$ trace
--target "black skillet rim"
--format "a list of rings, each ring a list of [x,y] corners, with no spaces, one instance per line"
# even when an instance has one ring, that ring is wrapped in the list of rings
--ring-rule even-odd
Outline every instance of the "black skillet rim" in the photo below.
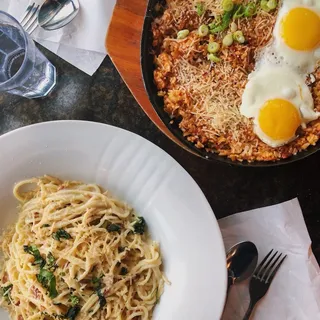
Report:
[[[242,161],[244,162],[234,161],[226,157],[213,153],[207,152],[196,147],[184,137],[177,121],[170,118],[170,117],[164,110],[164,106],[163,99],[157,95],[157,89],[153,77],[153,72],[154,68],[153,57],[151,53],[152,43],[151,25],[155,17],[153,8],[160,0],[149,0],[146,13],[144,19],[140,50],[140,58],[143,83],[149,99],[154,109],[162,121],[173,135],[184,145],[186,146],[189,152],[192,151],[202,158],[211,161],[216,161],[235,166],[246,167],[273,167],[296,162],[305,158],[317,152],[320,148],[320,143],[314,146],[310,146],[307,150],[301,152],[286,159],[283,159],[272,162],[266,162],[260,161],[252,162]],[[163,0],[159,2],[164,2]]]

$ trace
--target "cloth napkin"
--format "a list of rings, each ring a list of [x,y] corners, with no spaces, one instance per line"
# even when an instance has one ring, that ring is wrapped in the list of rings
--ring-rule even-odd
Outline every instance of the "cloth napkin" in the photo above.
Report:
[[[76,67],[90,75],[92,75],[98,68],[107,54],[105,47],[105,39],[108,28],[116,0],[79,0],[80,4],[80,12],[71,23],[60,29],[53,31],[46,31],[39,27],[32,35],[36,41]],[[20,20],[30,2],[35,2],[41,5],[45,0],[0,0],[0,9],[9,13],[19,20]]]
[[[294,199],[285,203],[236,214],[220,220],[219,222],[225,245],[227,250],[236,243],[248,240],[256,244],[259,254],[259,263],[272,248],[288,255],[275,277],[265,297],[258,303],[251,319],[256,320],[320,320],[320,271],[319,266],[311,250],[311,242],[298,200]],[[248,281],[234,285],[231,289],[225,312],[222,320],[235,320],[242,319],[249,305]]]

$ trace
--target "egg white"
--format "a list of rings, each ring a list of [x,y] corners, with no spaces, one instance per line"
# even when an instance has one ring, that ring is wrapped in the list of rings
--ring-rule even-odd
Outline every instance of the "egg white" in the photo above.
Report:
[[[273,33],[273,42],[261,52],[260,60],[260,64],[270,63],[281,66],[288,66],[294,69],[301,74],[305,74],[313,72],[316,64],[320,59],[320,47],[310,51],[300,51],[290,48],[284,41],[281,36],[281,23],[284,16],[291,10],[298,7],[304,7],[309,9],[320,15],[320,0],[283,0],[282,5],[279,11]]]
[[[314,105],[313,98],[309,89],[305,83],[303,77],[293,71],[288,67],[284,66],[280,67],[272,65],[264,65],[257,70],[250,74],[249,79],[244,91],[242,98],[242,103],[240,109],[241,114],[249,118],[253,118],[254,126],[254,131],[261,140],[272,147],[277,147],[285,144],[293,140],[296,136],[292,136],[289,140],[274,140],[266,135],[260,128],[258,121],[260,111],[267,101],[274,99],[283,99],[288,101],[296,107],[301,117],[301,125],[304,126],[309,122],[317,119],[320,115],[320,113],[314,111]]]

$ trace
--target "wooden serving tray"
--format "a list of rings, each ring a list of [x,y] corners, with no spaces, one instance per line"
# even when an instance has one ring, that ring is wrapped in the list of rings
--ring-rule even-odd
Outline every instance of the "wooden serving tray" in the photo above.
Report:
[[[147,7],[147,0],[118,0],[116,4],[110,24],[106,39],[106,47],[110,57],[121,76],[131,92],[137,101],[148,116],[156,125],[164,133],[172,140],[185,149],[187,149],[168,129],[159,117],[149,100],[144,87],[140,65],[140,45],[144,18]]]

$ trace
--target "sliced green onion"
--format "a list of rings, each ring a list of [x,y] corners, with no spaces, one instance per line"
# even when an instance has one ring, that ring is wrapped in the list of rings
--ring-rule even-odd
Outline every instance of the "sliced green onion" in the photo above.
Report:
[[[179,31],[177,34],[177,39],[181,40],[184,39],[189,35],[190,31],[187,29],[186,29]]]
[[[221,59],[217,57],[217,56],[212,53],[211,53],[207,55],[208,60],[210,60],[212,62],[217,63],[221,61]]]
[[[198,30],[198,33],[200,37],[204,37],[208,35],[209,33],[209,27],[206,25],[201,25]]]
[[[238,28],[236,23],[234,22],[232,22],[230,26],[231,33],[232,32],[238,31],[237,30]]]
[[[229,12],[232,11],[232,10],[234,6],[233,1],[231,0],[222,0],[222,7],[223,11]]]
[[[268,12],[271,10],[268,6],[268,0],[262,0],[260,4],[261,7],[263,11]]]
[[[220,49],[220,44],[216,42],[211,42],[208,44],[207,51],[210,53],[217,53]]]
[[[198,15],[201,16],[205,13],[206,10],[205,9],[204,3],[203,2],[200,2],[196,3],[195,7]]]
[[[244,16],[247,17],[251,17],[256,14],[257,9],[255,4],[253,3],[249,3],[245,8],[244,12]]]
[[[245,13],[245,7],[243,5],[239,5],[234,14],[233,15],[233,19],[237,19],[243,17]]]
[[[239,43],[243,44],[245,42],[245,38],[242,31],[238,30],[240,31],[236,31],[233,35],[233,39]]]
[[[233,35],[230,33],[228,34],[224,37],[222,42],[223,44],[223,46],[227,47],[232,45],[233,43]]]
[[[272,10],[276,9],[277,5],[277,0],[269,0],[267,3],[267,7],[271,10]]]
[[[224,11],[229,12],[233,10],[234,6],[234,4],[232,0],[222,0],[222,7]]]

